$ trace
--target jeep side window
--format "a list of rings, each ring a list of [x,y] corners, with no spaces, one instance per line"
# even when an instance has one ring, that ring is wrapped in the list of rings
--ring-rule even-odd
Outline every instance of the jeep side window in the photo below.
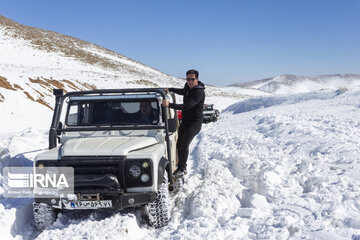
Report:
[[[78,105],[71,105],[70,107],[67,121],[68,125],[77,125],[78,123]]]
[[[70,106],[68,117],[67,121],[68,125],[85,125],[89,123],[89,108],[90,108],[89,104],[85,104],[77,103],[79,104],[74,104]]]

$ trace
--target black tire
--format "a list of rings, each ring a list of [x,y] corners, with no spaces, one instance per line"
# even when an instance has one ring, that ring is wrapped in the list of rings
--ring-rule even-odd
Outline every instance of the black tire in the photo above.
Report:
[[[57,213],[56,215],[55,209],[48,205],[44,203],[41,203],[33,202],[33,209],[34,219],[36,226],[38,230],[43,230],[48,227],[52,225],[55,222]]]
[[[149,226],[150,225],[156,228],[159,228],[164,226],[167,225],[170,220],[171,216],[170,202],[170,198],[168,184],[168,176],[166,171],[164,175],[161,186],[158,191],[156,199],[152,202],[147,205],[147,213],[149,222]]]

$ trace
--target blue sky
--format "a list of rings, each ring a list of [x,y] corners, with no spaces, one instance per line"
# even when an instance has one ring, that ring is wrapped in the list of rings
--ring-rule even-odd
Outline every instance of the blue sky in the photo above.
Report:
[[[225,0],[221,1],[154,0],[103,1],[67,0],[55,1],[37,0],[9,1],[1,1],[0,14],[23,24],[54,31],[75,37],[100,45],[174,76],[182,78],[188,69],[194,68],[200,71],[200,80],[206,83],[222,86],[240,82],[249,81],[285,74],[311,75],[345,73],[360,73],[360,1],[354,0],[259,0],[235,1]]]

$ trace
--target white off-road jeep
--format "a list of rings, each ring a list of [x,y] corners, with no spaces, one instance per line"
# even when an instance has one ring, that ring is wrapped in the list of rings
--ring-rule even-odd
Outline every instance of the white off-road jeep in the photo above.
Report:
[[[67,210],[98,209],[113,209],[119,210],[131,207],[142,207],[148,218],[149,224],[157,228],[166,225],[170,219],[169,192],[172,188],[173,179],[172,175],[177,165],[176,145],[178,122],[176,111],[161,106],[162,100],[166,98],[175,103],[174,95],[166,95],[164,89],[144,88],[146,89],[118,89],[71,92],[64,94],[61,89],[55,89],[56,104],[49,134],[49,150],[38,155],[34,162],[34,169],[48,167],[72,167],[74,171],[74,195],[54,198],[45,198],[35,197],[33,206],[35,223],[39,229],[43,229],[55,222],[58,211]]]

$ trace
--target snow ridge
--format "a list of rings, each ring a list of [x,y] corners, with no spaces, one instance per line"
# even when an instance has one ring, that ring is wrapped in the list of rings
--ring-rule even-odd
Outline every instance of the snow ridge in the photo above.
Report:
[[[276,77],[251,82],[234,84],[230,86],[233,86],[243,88],[257,89],[263,91],[271,93],[282,94],[287,94],[302,93],[324,89],[337,89],[343,87],[351,88],[353,86],[360,86],[360,74],[343,74],[323,75],[307,77],[303,76],[287,74],[283,74]]]

